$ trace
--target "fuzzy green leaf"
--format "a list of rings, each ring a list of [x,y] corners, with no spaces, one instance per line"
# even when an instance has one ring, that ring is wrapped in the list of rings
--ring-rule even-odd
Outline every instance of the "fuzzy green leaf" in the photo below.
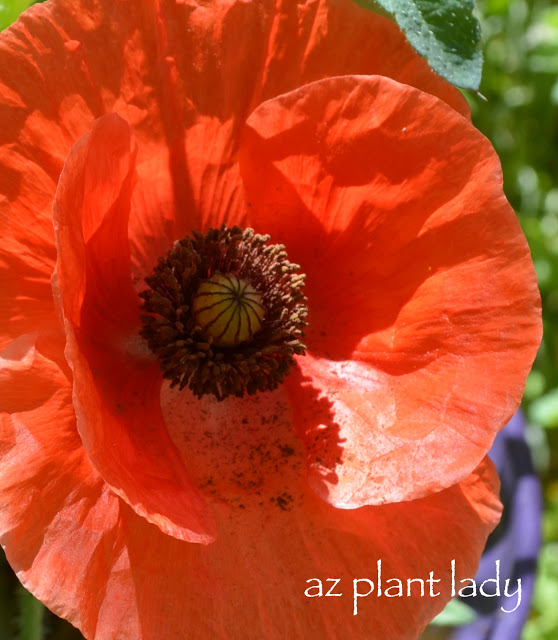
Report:
[[[481,34],[479,23],[473,15],[474,0],[375,0],[354,0],[361,6],[373,10],[375,3],[394,16],[396,22],[405,33],[410,43],[429,63],[436,72],[453,84],[463,88],[478,90],[480,84],[483,60],[480,48]]]

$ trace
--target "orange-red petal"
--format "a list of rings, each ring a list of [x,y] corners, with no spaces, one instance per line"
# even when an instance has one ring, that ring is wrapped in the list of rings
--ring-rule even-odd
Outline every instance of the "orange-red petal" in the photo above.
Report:
[[[134,191],[130,230],[131,266],[136,284],[173,239],[193,227],[227,219],[231,222],[239,221],[243,214],[235,156],[239,135],[248,111],[262,99],[307,81],[344,70],[410,74],[418,84],[445,97],[459,109],[464,105],[457,92],[430,72],[425,62],[415,55],[392,24],[359,9],[350,2],[268,3],[219,2],[212,5],[139,2],[135,4],[100,2],[92,6],[75,0],[36,6],[2,36],[1,48],[3,99],[8,109],[4,118],[2,148],[8,173],[21,177],[22,188],[11,195],[4,275],[8,285],[2,289],[9,321],[4,341],[31,329],[52,331],[58,326],[48,286],[54,258],[49,206],[66,151],[97,117],[108,111],[117,111],[129,121],[139,142],[137,168],[141,179]],[[236,34],[241,24],[258,39],[242,41],[243,52],[254,64],[236,64],[233,49],[240,55]],[[340,40],[350,43],[357,28],[362,45],[357,56],[335,56]],[[393,65],[377,46],[379,40],[398,51],[398,63]],[[154,388],[147,373],[138,368],[143,388]]]
[[[303,469],[290,487],[292,500],[259,506],[255,500],[244,505],[226,500],[215,504],[221,534],[212,545],[191,544],[166,535],[117,498],[91,466],[78,437],[71,405],[71,385],[65,374],[47,352],[52,345],[42,345],[29,336],[18,352],[0,361],[0,370],[8,377],[27,367],[37,381],[56,382],[57,391],[44,394],[42,405],[2,418],[0,481],[0,539],[10,562],[25,585],[54,611],[77,625],[89,640],[156,640],[185,637],[245,640],[322,637],[374,638],[414,639],[451,596],[451,560],[456,562],[456,581],[473,577],[487,535],[499,519],[498,482],[488,459],[463,483],[421,500],[355,510],[339,510],[327,504],[306,488]],[[402,579],[405,595],[408,577],[426,580],[433,571],[435,597],[430,597],[428,584],[423,598],[415,582],[412,597],[369,596],[358,600],[358,615],[353,615],[353,580],[365,578],[377,582],[377,561],[382,560],[383,589],[396,584],[389,579]],[[242,428],[267,436],[268,447],[277,439],[286,443],[292,436],[289,421],[279,417],[274,425],[263,425],[260,415],[252,414],[247,425],[238,412],[233,443],[242,441]],[[307,598],[304,593],[316,577],[324,581],[324,593],[334,584],[326,579],[341,579],[334,591],[343,597]],[[219,410],[208,417],[205,426],[217,434],[221,428]],[[224,441],[215,456],[230,450],[230,442]],[[281,403],[279,390],[272,401]],[[273,476],[273,463],[265,469]],[[281,477],[269,479],[279,485]],[[367,583],[358,583],[364,593]],[[284,467],[274,473],[284,475]]]
[[[54,284],[64,318],[66,333],[66,355],[73,371],[73,399],[82,441],[92,461],[107,483],[139,513],[171,535],[195,542],[210,542],[214,534],[214,524],[204,501],[192,486],[165,429],[159,401],[160,374],[158,364],[139,336],[140,320],[139,300],[132,286],[128,240],[128,223],[132,191],[136,180],[135,165],[135,142],[128,124],[116,115],[107,115],[96,121],[91,131],[76,144],[67,159],[59,183],[54,206],[54,217],[58,254]]]
[[[252,225],[286,245],[290,257],[308,276],[305,292],[309,299],[308,356],[297,358],[301,373],[328,406],[329,422],[323,423],[323,411],[306,402],[298,378],[287,382],[298,430],[307,445],[312,484],[321,495],[338,506],[351,507],[416,498],[462,480],[482,459],[497,431],[504,426],[520,402],[526,377],[541,338],[540,302],[528,247],[515,215],[503,195],[499,161],[489,143],[468,121],[441,101],[415,89],[383,77],[347,76],[320,81],[262,104],[251,116],[240,158]]]
[[[34,6],[0,37],[0,192],[0,225],[3,241],[0,251],[0,346],[21,333],[57,326],[48,283],[55,259],[53,234],[50,221],[52,200],[64,159],[73,143],[88,130],[94,119],[108,112],[117,112],[130,123],[139,142],[138,168],[147,205],[141,217],[130,219],[133,265],[138,278],[153,266],[154,259],[175,239],[195,227],[219,224],[227,214],[240,219],[237,169],[234,160],[244,120],[259,102],[321,77],[347,73],[377,73],[389,75],[435,94],[466,114],[467,106],[461,94],[431,71],[425,61],[414,52],[394,24],[356,6],[352,0],[262,1],[220,0],[212,3],[139,0],[135,2],[57,0]],[[160,208],[150,206],[155,194]]]
[[[0,355],[0,380],[11,387],[11,400],[21,407],[12,414],[0,413],[0,503],[0,540],[10,562],[22,581],[52,609],[84,630],[89,637],[109,638],[112,627],[122,629],[129,624],[130,637],[141,638],[137,619],[128,613],[128,604],[135,599],[135,591],[129,577],[129,564],[125,540],[119,529],[119,512],[123,503],[93,469],[77,433],[72,402],[72,388],[65,363],[52,360],[52,353],[61,350],[55,339],[38,339],[36,335],[30,334],[21,337]],[[37,385],[39,402],[30,405],[27,390],[16,381],[24,372]],[[107,604],[112,605],[109,616],[105,614]]]
[[[266,73],[262,81],[263,89],[260,99],[267,99],[314,81],[331,76],[355,74],[375,74],[390,77],[437,96],[464,115],[469,117],[470,110],[462,94],[432,71],[427,62],[415,52],[400,29],[392,22],[369,10],[358,7],[353,0],[310,0],[302,3],[291,0],[276,0],[271,27],[265,65]]]
[[[90,639],[183,637],[185,629],[204,637],[253,639],[337,635],[340,622],[357,638],[374,626],[379,637],[414,637],[445,600],[366,600],[371,607],[354,618],[350,597],[320,600],[315,608],[303,595],[306,580],[314,577],[371,578],[379,556],[398,577],[425,577],[430,570],[447,572],[454,556],[463,577],[472,575],[487,533],[498,519],[492,470],[484,467],[461,484],[417,502],[339,512],[306,489],[304,469],[290,461],[291,413],[281,421],[281,453],[289,459],[291,499],[273,494],[287,478],[272,476],[275,461],[254,443],[231,452],[245,458],[237,467],[219,478],[223,499],[199,484],[200,459],[191,461],[179,427],[162,404],[173,442],[161,426],[158,367],[135,339],[137,306],[130,273],[139,280],[169,243],[194,226],[240,221],[244,213],[236,156],[245,118],[260,101],[332,73],[388,73],[437,95],[465,113],[464,100],[411,51],[393,25],[355,7],[350,0],[327,2],[123,2],[55,1],[37,6],[0,39],[3,113],[1,158],[9,175],[22,176],[22,189],[9,195],[10,207],[0,214],[11,231],[7,264],[24,275],[8,293],[7,307],[16,321],[7,328],[7,339],[35,328],[40,336],[23,335],[4,352],[1,400],[12,415],[1,415],[0,530],[9,559],[26,585],[57,612],[81,627]],[[134,149],[129,129],[114,116],[100,120],[71,153],[58,195],[60,297],[66,317],[68,356],[76,377],[73,398],[60,340],[51,334],[57,322],[46,288],[54,257],[48,205],[67,150],[106,111],[116,111],[130,123],[138,143],[137,171],[140,179],[134,186]],[[311,416],[308,430],[299,423],[309,454],[316,427],[342,417],[343,402],[357,413],[359,425],[368,426],[366,410],[345,392],[323,396],[307,410],[308,389],[298,388],[290,397],[301,417]],[[257,477],[249,447],[268,472],[273,507],[260,505],[249,484]],[[213,499],[220,537],[207,547],[166,536],[209,542],[212,526],[198,491]],[[331,382],[329,359],[307,357],[308,371],[323,390],[322,379]],[[205,450],[223,462],[231,451],[225,441]],[[326,439],[322,462],[337,451],[338,441]],[[90,459],[77,435],[71,402],[78,408],[78,425]],[[249,494],[253,501],[242,510],[238,499]],[[111,486],[134,507],[134,511],[111,491]],[[387,53],[392,40],[400,58]],[[10,262],[16,251],[26,263]],[[131,245],[125,242],[127,213]],[[354,493],[354,477],[344,484]],[[208,425],[218,429],[210,411]],[[11,221],[5,211],[22,216]],[[18,127],[7,125],[16,114]],[[239,30],[252,36],[238,40]]]

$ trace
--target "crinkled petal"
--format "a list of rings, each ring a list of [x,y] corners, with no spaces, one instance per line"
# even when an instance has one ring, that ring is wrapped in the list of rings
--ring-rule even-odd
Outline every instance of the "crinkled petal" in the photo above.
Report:
[[[192,229],[218,224],[230,215],[230,222],[241,221],[240,194],[235,155],[245,119],[258,102],[322,77],[346,73],[377,73],[389,75],[441,97],[466,114],[467,106],[460,93],[430,70],[426,62],[415,53],[394,24],[355,5],[351,0],[263,1],[219,0],[211,3],[140,0],[134,2],[55,0],[34,6],[0,36],[0,220],[3,242],[0,251],[0,347],[21,333],[56,327],[56,319],[50,293],[50,280],[55,260],[50,208],[64,159],[75,141],[88,130],[95,119],[108,112],[117,112],[130,123],[139,142],[138,169],[144,187],[138,196],[146,205],[140,216],[130,218],[133,266],[138,281],[174,240]]]
[[[32,328],[50,330],[58,325],[47,284],[54,258],[49,208],[63,160],[72,143],[88,130],[93,120],[107,111],[117,111],[129,121],[139,142],[137,169],[141,178],[133,192],[134,205],[130,219],[131,265],[136,285],[171,242],[189,229],[211,223],[240,221],[243,214],[235,155],[244,119],[261,98],[289,89],[302,82],[342,70],[343,64],[355,72],[380,69],[391,74],[400,66],[416,77],[417,83],[451,99],[459,94],[429,71],[426,65],[405,45],[400,46],[402,65],[384,66],[386,58],[373,44],[382,34],[382,40],[404,42],[393,25],[345,2],[337,4],[281,2],[276,7],[271,3],[218,2],[208,7],[205,3],[87,3],[68,1],[36,6],[1,37],[3,99],[6,103],[3,150],[7,166],[16,175],[29,166],[29,175],[24,175],[21,190],[8,193],[13,241],[8,237],[6,263],[11,280],[3,291],[7,293],[8,316],[15,320],[5,339]],[[341,38],[349,42],[352,26],[358,25],[363,42],[370,33],[369,44],[358,56],[341,58],[331,53]],[[258,37],[256,46],[253,40],[237,41],[239,24]],[[332,28],[331,12],[344,12],[343,29]],[[142,388],[156,386],[152,377],[141,372]],[[240,55],[247,54],[254,64],[235,64]],[[126,376],[130,389],[135,377]]]
[[[305,292],[309,300],[308,356],[297,358],[304,384],[310,384],[333,413],[333,426],[322,423],[321,411],[305,401],[299,379],[291,377],[287,383],[299,432],[306,443],[312,484],[319,494],[341,508],[416,498],[462,480],[482,459],[497,432],[516,410],[541,337],[540,302],[529,250],[517,220],[503,194],[499,161],[488,141],[461,116],[438,99],[384,77],[347,76],[320,81],[262,104],[250,117],[240,160],[250,210],[249,223],[287,245],[289,256],[308,276]]]
[[[2,400],[12,413],[1,415],[0,522],[2,542],[22,581],[55,611],[73,621],[92,639],[183,637],[186,629],[205,637],[254,639],[337,635],[341,619],[357,638],[377,628],[379,637],[414,637],[448,596],[423,604],[400,598],[366,601],[371,609],[353,617],[351,595],[318,601],[318,612],[303,594],[307,578],[337,575],[349,586],[353,577],[373,577],[377,557],[385,559],[384,570],[400,576],[425,576],[433,569],[447,573],[450,558],[457,558],[459,576],[472,575],[484,541],[498,514],[492,470],[484,468],[460,485],[416,502],[339,512],[306,489],[303,451],[292,432],[290,412],[248,414],[248,444],[223,441],[205,449],[224,464],[211,482],[228,492],[216,493],[198,460],[188,458],[185,437],[193,426],[208,426],[196,446],[222,431],[223,407],[195,423],[174,420],[163,402],[170,442],[161,425],[158,367],[135,338],[138,306],[132,287],[170,243],[192,227],[240,220],[245,211],[235,157],[245,118],[260,101],[332,73],[384,71],[388,55],[368,33],[395,35],[393,25],[355,7],[349,0],[329,3],[265,2],[56,1],[36,6],[0,39],[2,123],[18,114],[18,124],[2,151],[34,151],[37,169],[24,179],[29,194],[11,246],[46,256],[14,293],[45,301],[45,324],[14,324],[10,331],[39,330],[39,336],[21,335],[2,355]],[[57,319],[43,287],[53,267],[54,252],[46,212],[66,153],[100,115],[113,110],[130,123],[138,143],[136,184],[130,131],[117,117],[103,118],[73,150],[60,185],[57,207],[59,245],[65,247],[58,266],[57,300],[65,315],[69,372],[58,337],[49,337]],[[409,63],[394,66],[420,73],[419,86],[464,105],[458,93],[429,71],[407,45],[400,44]],[[212,524],[203,507],[211,500],[220,536],[212,545],[189,544],[180,538],[209,542]],[[335,56],[344,29],[344,41],[354,46],[353,34],[360,33],[359,55]],[[257,496],[258,468],[250,463],[250,453],[265,467],[266,504]],[[263,428],[283,446],[257,448]],[[256,421],[277,415],[279,434]],[[26,225],[39,240],[26,243],[18,239]],[[317,397],[321,420],[330,410],[328,398]],[[27,286],[37,275],[42,290],[36,296]],[[329,18],[345,10],[346,28]],[[34,210],[42,212],[38,232],[32,224]],[[28,312],[16,300],[14,317]],[[123,241],[129,212],[129,244]],[[236,467],[224,465],[228,452]]]
[[[312,2],[300,8],[295,2],[279,3],[278,8],[266,3],[221,2],[214,5],[140,2],[136,4],[99,2],[91,4],[69,1],[36,6],[3,36],[2,47],[7,117],[19,108],[20,127],[11,148],[23,146],[28,156],[32,151],[41,162],[38,169],[49,172],[51,182],[34,177],[29,180],[29,200],[36,198],[42,217],[44,249],[35,253],[47,253],[39,296],[44,300],[48,329],[57,322],[44,285],[51,270],[53,254],[46,215],[49,194],[60,171],[64,151],[99,115],[111,110],[121,113],[131,124],[139,142],[138,171],[141,179],[133,194],[134,204],[130,219],[131,265],[136,283],[170,242],[193,226],[216,223],[229,216],[231,223],[241,219],[238,172],[235,162],[237,142],[246,114],[262,98],[330,72],[340,59],[330,54],[322,68],[315,64],[341,35],[330,25],[330,6]],[[348,24],[369,24],[370,33],[385,33],[387,42],[396,32],[389,22],[374,18],[347,2],[337,5],[345,10]],[[229,63],[231,50],[239,45],[236,35],[240,23],[259,36],[259,46],[248,40],[242,45],[251,56],[259,52],[260,64],[241,65]],[[434,76],[409,48],[402,48],[411,68],[417,65],[417,81],[449,95],[454,91]],[[386,58],[369,45],[369,54],[355,59],[353,70],[371,70]],[[289,54],[295,42],[305,43],[296,59],[295,69],[304,68],[304,77],[286,69],[293,55]],[[282,61],[266,81],[262,61],[271,62],[271,58]],[[29,296],[23,283],[18,283],[18,297]],[[33,190],[33,184],[44,185],[44,194]],[[27,213],[19,225],[29,229]],[[249,96],[239,108],[238,96]],[[151,377],[141,374],[146,388]],[[304,37],[298,42],[299,22]],[[343,37],[349,39],[348,25]]]
[[[26,349],[22,344],[18,362],[30,362],[35,378],[56,379],[58,389],[40,407],[2,418],[0,449],[0,539],[10,562],[25,585],[54,611],[78,626],[89,640],[156,640],[185,637],[248,640],[321,637],[350,637],[414,639],[451,596],[451,561],[455,559],[456,581],[473,576],[488,533],[499,519],[498,481],[488,459],[465,482],[421,500],[354,510],[339,510],[320,500],[306,485],[299,452],[286,449],[293,438],[289,419],[277,414],[273,425],[254,412],[231,414],[237,399],[232,400],[223,426],[224,409],[218,402],[204,404],[205,422],[198,424],[200,438],[214,442],[204,452],[226,465],[214,473],[214,486],[230,492],[214,502],[219,528],[219,539],[209,545],[190,544],[167,535],[138,515],[111,491],[92,467],[78,437],[71,405],[71,384],[57,366],[30,338]],[[378,560],[382,560],[382,597],[374,593],[357,601],[358,614],[354,616],[353,579],[367,579],[377,583]],[[184,432],[177,421],[181,408],[177,392],[163,392],[169,427],[178,443]],[[250,453],[263,463],[266,476],[261,488],[266,504],[257,498],[257,468],[246,459],[244,469],[237,458]],[[315,578],[323,580],[324,594],[340,579],[334,591],[342,597],[308,598],[304,590],[316,585]],[[420,583],[412,584],[412,597],[407,596],[407,578],[428,579],[433,571],[433,598],[425,581],[425,597],[420,597]],[[271,503],[266,492],[279,488],[286,474],[290,493]],[[279,409],[286,402],[279,390],[258,401]],[[236,501],[234,497],[234,480],[225,453],[237,457]],[[385,589],[398,586],[394,579],[403,580],[403,597],[387,597]],[[200,466],[192,472],[198,481],[208,471]],[[367,593],[369,584],[363,581],[357,584],[360,593]],[[275,442],[285,447],[275,455]],[[10,358],[6,369],[18,368]],[[211,497],[211,483],[204,490]]]
[[[54,206],[54,217],[58,254],[54,290],[59,297],[66,328],[66,355],[73,370],[73,399],[83,444],[94,464],[107,483],[139,513],[171,535],[198,542],[209,542],[215,533],[212,519],[203,500],[192,486],[164,427],[158,395],[161,378],[158,365],[139,337],[140,321],[139,300],[132,286],[127,232],[132,190],[135,182],[135,142],[128,124],[116,115],[107,115],[97,120],[91,131],[76,144],[67,159],[60,179]]]
[[[263,520],[259,511],[238,514],[225,506],[217,516],[222,525],[218,541],[206,547],[176,544],[170,539],[149,537],[147,546],[146,524],[135,517],[128,530],[135,534],[129,541],[135,581],[145,589],[141,594],[150,607],[142,612],[144,637],[155,640],[165,634],[180,636],[185,628],[194,628],[199,638],[216,638],[226,640],[249,640],[322,637],[326,638],[415,639],[429,620],[443,608],[451,593],[451,561],[456,560],[456,581],[473,576],[487,535],[499,518],[499,506],[494,494],[496,477],[489,464],[480,468],[465,483],[418,501],[348,511],[335,509],[301,487],[292,511],[273,504]],[[403,582],[403,597],[372,597],[358,601],[358,615],[354,616],[353,579],[367,578],[377,584],[377,561],[382,560],[383,587],[397,584],[386,580],[396,578]],[[428,598],[429,586],[425,583],[425,598],[421,597],[417,583],[411,597],[407,597],[407,578],[427,579],[431,571],[440,582],[434,584],[436,597]],[[322,579],[325,593],[333,586],[332,578],[340,580],[334,593],[343,593],[341,597],[306,598],[304,591],[317,583],[312,578]],[[368,592],[367,583],[358,583],[363,593]]]
[[[124,537],[119,530],[119,514],[122,503],[91,466],[76,430],[71,384],[65,363],[52,360],[49,352],[61,352],[60,344],[30,334],[21,337],[0,354],[0,375],[3,382],[10,383],[14,400],[18,399],[23,410],[10,414],[0,413],[0,541],[12,566],[22,581],[53,610],[86,631],[89,637],[110,638],[111,627],[120,628],[129,625],[129,637],[141,637],[136,617],[128,615],[126,603],[135,599],[135,590],[128,576],[130,567]],[[17,378],[25,369],[42,391],[40,403],[35,406],[26,405],[27,393],[17,385]]]
[[[369,10],[358,7],[353,0],[325,0],[313,1],[276,0],[267,4],[269,10],[275,3],[275,11],[269,11],[273,18],[266,56],[262,98],[267,99],[314,81],[331,76],[354,74],[375,74],[393,78],[439,97],[465,116],[470,116],[470,110],[462,94],[433,71],[424,58],[416,54],[403,33],[394,23]]]

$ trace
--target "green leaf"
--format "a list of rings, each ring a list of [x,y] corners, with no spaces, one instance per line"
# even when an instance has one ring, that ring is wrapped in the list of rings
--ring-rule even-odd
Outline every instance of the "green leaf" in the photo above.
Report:
[[[419,54],[423,55],[435,71],[451,83],[463,88],[478,90],[481,78],[483,58],[480,48],[481,34],[480,26],[473,14],[474,0],[376,0],[377,4],[394,16],[398,25],[405,33],[409,41]],[[373,8],[375,0],[354,0],[358,4],[366,8]]]
[[[31,5],[33,0],[0,0],[0,30],[4,29],[13,23],[23,11]]]

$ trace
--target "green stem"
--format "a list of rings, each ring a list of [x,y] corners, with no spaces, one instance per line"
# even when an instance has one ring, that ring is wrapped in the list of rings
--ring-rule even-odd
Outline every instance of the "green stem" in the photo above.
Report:
[[[18,640],[41,640],[43,636],[43,626],[44,606],[27,591],[23,587],[19,587],[18,595],[19,605],[19,631]]]

